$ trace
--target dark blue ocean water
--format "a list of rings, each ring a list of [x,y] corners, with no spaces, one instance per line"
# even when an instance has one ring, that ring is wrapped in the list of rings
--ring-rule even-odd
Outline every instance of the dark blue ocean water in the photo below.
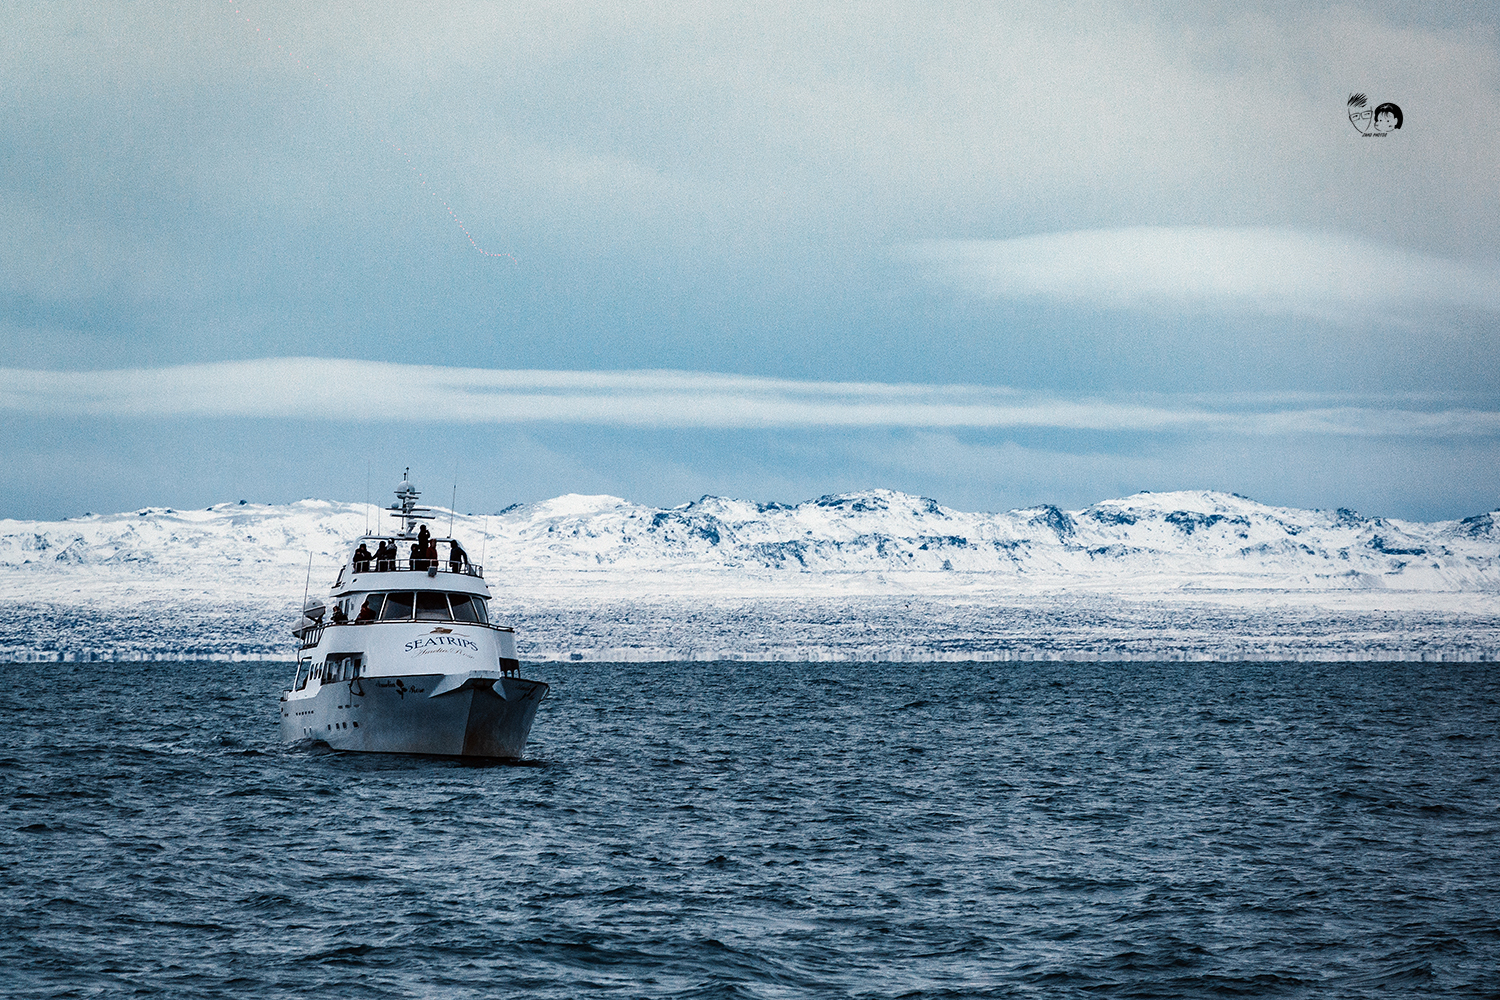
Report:
[[[6,667],[0,721],[0,989],[5,996],[638,997],[1300,996],[1495,995],[1500,981],[1500,688],[1494,666],[1445,664],[749,664],[535,665],[527,673],[553,683],[524,765],[358,755],[276,743],[276,695],[288,672],[283,666],[74,664]]]

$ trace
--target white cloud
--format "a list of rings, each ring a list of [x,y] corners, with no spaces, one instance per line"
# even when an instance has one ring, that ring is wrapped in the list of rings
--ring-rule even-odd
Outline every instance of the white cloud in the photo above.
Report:
[[[1353,406],[1342,398],[1315,395],[1279,400],[1155,396],[1073,397],[980,386],[798,381],[672,371],[603,372],[470,369],[314,358],[281,358],[115,371],[47,371],[0,369],[0,410],[53,416],[278,418],[362,422],[407,421],[472,424],[563,423],[645,427],[720,428],[1033,428],[1113,432],[1368,436],[1464,437],[1500,435],[1500,411],[1470,408],[1438,408],[1413,396],[1387,400],[1383,406]]]
[[[1044,234],[1003,240],[955,240],[918,242],[905,250],[930,278],[986,298],[1045,298],[1110,307],[1190,307],[1365,318],[1433,306],[1500,311],[1500,265],[1447,260],[1336,234],[1265,228],[1137,227]]]

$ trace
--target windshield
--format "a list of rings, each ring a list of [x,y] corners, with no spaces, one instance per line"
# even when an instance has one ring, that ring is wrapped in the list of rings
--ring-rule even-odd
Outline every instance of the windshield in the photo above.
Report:
[[[488,620],[486,601],[482,598],[471,595],[424,591],[407,592],[373,593],[363,598],[355,622],[382,621],[454,621],[486,624]]]

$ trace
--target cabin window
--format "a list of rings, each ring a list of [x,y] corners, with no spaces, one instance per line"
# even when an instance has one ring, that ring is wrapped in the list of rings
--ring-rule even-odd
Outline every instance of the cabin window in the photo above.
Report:
[[[428,592],[418,592],[416,596],[416,620],[451,620],[451,615],[449,609],[446,595],[442,593]]]
[[[380,615],[380,620],[408,620],[412,618],[414,596],[412,592],[396,592],[387,594]]]
[[[487,623],[487,606],[484,599],[476,596],[453,594],[448,595],[452,601],[455,620],[468,622]]]
[[[336,654],[326,658],[318,668],[318,675],[321,683],[329,684],[352,679],[362,675],[362,656],[358,654]]]

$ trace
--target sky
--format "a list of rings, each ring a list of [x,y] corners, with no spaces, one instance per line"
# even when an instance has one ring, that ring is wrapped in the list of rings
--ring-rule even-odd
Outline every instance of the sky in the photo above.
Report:
[[[1218,489],[1270,503],[1431,521],[1500,508],[1500,17],[1490,5],[1244,3],[1184,5],[589,3],[316,4],[224,2],[10,5],[0,10],[0,460],[11,483],[0,517],[49,519],[143,507],[320,498],[385,502],[406,467],[431,501],[483,512],[576,491],[671,507],[710,494],[789,503],[835,492],[889,487],[973,511],[1088,503],[1145,490]],[[1351,94],[1401,107],[1402,128],[1377,136],[1349,117]]]

